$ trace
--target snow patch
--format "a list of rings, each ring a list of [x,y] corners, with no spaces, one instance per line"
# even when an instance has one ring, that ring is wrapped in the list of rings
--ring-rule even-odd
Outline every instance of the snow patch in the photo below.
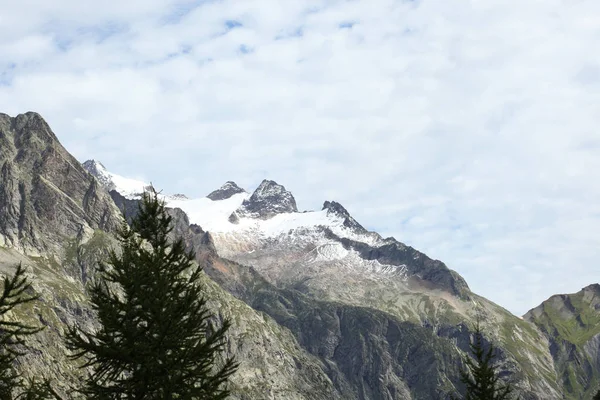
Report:
[[[150,185],[142,181],[128,178],[109,172],[104,166],[103,164],[95,160],[89,160],[82,164],[86,170],[95,176],[101,184],[109,190],[115,190],[125,197],[130,199],[139,198],[141,195]]]
[[[239,227],[229,221],[229,216],[249,197],[249,193],[238,193],[227,199],[214,201],[206,197],[197,199],[165,199],[168,207],[179,208],[185,212],[188,216],[190,223],[196,224],[202,227],[203,230],[216,233],[221,233],[233,231]]]
[[[110,174],[109,172],[109,177],[115,187],[115,190],[125,197],[128,198],[135,198],[140,196],[150,185],[144,182],[132,179],[122,177],[118,175]]]

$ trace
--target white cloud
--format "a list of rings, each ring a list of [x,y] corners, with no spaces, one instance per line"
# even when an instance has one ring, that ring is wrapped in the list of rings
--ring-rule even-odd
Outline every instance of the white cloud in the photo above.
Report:
[[[600,4],[592,1],[469,1],[460,3],[437,0],[407,1],[287,1],[261,0],[204,2],[140,1],[94,3],[69,0],[46,2],[30,0],[4,6],[0,21],[0,110],[14,115],[31,109],[43,114],[67,148],[81,159],[98,158],[118,174],[147,177],[167,191],[203,195],[231,178],[249,189],[268,176],[294,191],[301,208],[318,208],[326,198],[341,201],[361,223],[412,245],[460,272],[475,291],[520,314],[555,293],[575,291],[598,280],[600,171],[600,52]]]

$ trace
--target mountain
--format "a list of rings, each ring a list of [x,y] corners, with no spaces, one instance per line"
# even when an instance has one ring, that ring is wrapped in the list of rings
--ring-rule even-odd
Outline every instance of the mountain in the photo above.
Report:
[[[170,209],[175,234],[183,238],[204,269],[203,284],[215,313],[233,319],[227,351],[241,362],[240,370],[232,377],[233,399],[444,399],[461,387],[458,372],[463,354],[468,352],[474,322],[480,318],[486,338],[497,346],[502,378],[514,383],[522,399],[585,399],[595,389],[599,372],[596,301],[598,286],[590,286],[579,294],[557,297],[533,310],[522,319],[471,291],[465,280],[448,266],[392,238],[385,238],[364,228],[340,203],[328,199],[321,210],[300,212],[292,194],[277,182],[265,179],[250,193],[230,181],[204,198],[189,199],[181,195],[161,195]],[[78,381],[82,373],[65,355],[62,339],[66,322],[92,328],[96,322],[87,297],[86,283],[95,276],[96,266],[116,244],[115,233],[125,214],[129,218],[135,214],[140,195],[149,184],[110,173],[100,162],[91,160],[80,165],[61,145],[44,120],[33,112],[13,117],[0,113],[0,273],[10,273],[18,261],[26,266],[42,301],[34,308],[21,311],[18,317],[42,323],[49,328],[28,343],[26,374],[55,377],[61,393],[70,393],[68,386]]]
[[[568,396],[575,398],[589,399],[597,392],[600,382],[600,377],[598,373],[600,369],[600,285],[594,284],[586,287],[577,293],[552,296],[537,307],[525,314],[524,318],[537,326],[547,337],[550,343],[550,349],[554,358],[559,360],[559,374]]]
[[[228,181],[218,189],[212,192],[208,195],[206,197],[211,200],[215,201],[228,199],[236,194],[245,193],[245,190],[239,187],[234,181]]]
[[[562,398],[546,337],[532,325],[512,315],[500,307],[472,293],[463,278],[445,265],[392,238],[385,238],[362,227],[340,203],[326,200],[322,210],[299,212],[292,194],[276,182],[264,180],[252,194],[239,190],[219,201],[210,198],[175,200],[165,196],[168,206],[182,210],[187,222],[204,230],[203,242],[210,244],[211,252],[197,252],[207,274],[224,289],[256,310],[264,312],[293,333],[301,346],[321,361],[341,398],[357,399],[444,398],[457,385],[460,355],[468,350],[471,326],[477,315],[484,316],[490,334],[500,344],[503,371],[523,392],[523,399]]]
[[[90,174],[95,177],[104,188],[110,191],[114,190],[119,192],[122,195],[128,198],[139,198],[144,192],[152,187],[152,185],[139,180],[126,178],[109,172],[101,162],[94,160],[88,160],[81,164],[83,168]],[[173,194],[168,196],[170,199],[188,199],[184,194]]]

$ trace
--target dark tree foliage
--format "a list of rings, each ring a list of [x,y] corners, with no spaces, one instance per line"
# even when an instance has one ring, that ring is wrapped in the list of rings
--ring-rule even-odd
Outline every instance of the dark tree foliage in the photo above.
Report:
[[[172,243],[167,239],[171,229],[171,217],[166,214],[164,203],[153,193],[146,193],[130,228],[124,223],[119,234],[121,252],[110,251],[108,263],[99,265],[100,276],[90,287],[91,300],[100,322],[100,329],[93,334],[71,326],[66,343],[73,352],[72,357],[85,359],[84,367],[91,367],[91,372],[81,391],[90,399],[223,399],[228,396],[227,381],[237,368],[232,358],[227,359],[221,367],[216,368],[216,358],[225,345],[225,334],[231,325],[227,319],[217,329],[210,320],[215,317],[208,311],[199,280],[202,268],[193,264],[194,254],[187,252],[181,238]]]
[[[12,277],[4,277],[0,300],[0,399],[7,400],[35,400],[48,399],[57,397],[52,389],[48,380],[25,379],[19,374],[14,367],[18,357],[25,354],[18,348],[25,345],[25,337],[33,335],[41,331],[44,327],[27,325],[17,320],[7,320],[7,314],[14,311],[18,307],[36,301],[39,297],[28,294],[31,286],[25,275],[25,270],[19,264]]]
[[[474,340],[470,345],[470,347],[473,357],[465,357],[464,362],[467,368],[460,371],[460,380],[465,386],[466,390],[463,398],[466,400],[503,400],[510,399],[513,391],[511,385],[501,383],[494,364],[495,352],[494,346],[490,343],[486,351],[483,341],[483,335],[481,331],[479,319],[475,325]]]
[[[593,400],[600,400],[600,389],[595,395],[593,398]]]

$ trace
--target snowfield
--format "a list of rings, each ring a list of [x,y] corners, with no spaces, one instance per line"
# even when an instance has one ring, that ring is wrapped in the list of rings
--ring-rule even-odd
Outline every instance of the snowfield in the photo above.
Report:
[[[405,281],[408,277],[406,265],[383,265],[379,261],[363,259],[355,250],[348,249],[336,240],[327,237],[324,227],[339,237],[349,239],[376,247],[383,245],[386,241],[376,234],[357,230],[344,225],[346,217],[326,209],[318,211],[279,213],[266,220],[238,213],[236,222],[230,222],[230,216],[241,207],[244,201],[251,198],[251,193],[242,192],[222,200],[212,200],[207,197],[193,199],[189,199],[184,196],[159,195],[166,203],[168,207],[181,209],[187,214],[190,223],[198,225],[204,230],[210,232],[221,255],[233,259],[250,261],[247,257],[264,256],[264,251],[283,255],[293,248],[298,250],[310,247],[314,249],[303,255],[301,263],[307,266],[336,266],[342,270],[382,277],[393,276]],[[139,199],[144,190],[151,185],[144,182],[126,178],[109,172],[99,163],[95,163],[96,168],[102,182],[130,199]],[[292,196],[286,191],[285,196]],[[220,189],[226,189],[226,184]]]

